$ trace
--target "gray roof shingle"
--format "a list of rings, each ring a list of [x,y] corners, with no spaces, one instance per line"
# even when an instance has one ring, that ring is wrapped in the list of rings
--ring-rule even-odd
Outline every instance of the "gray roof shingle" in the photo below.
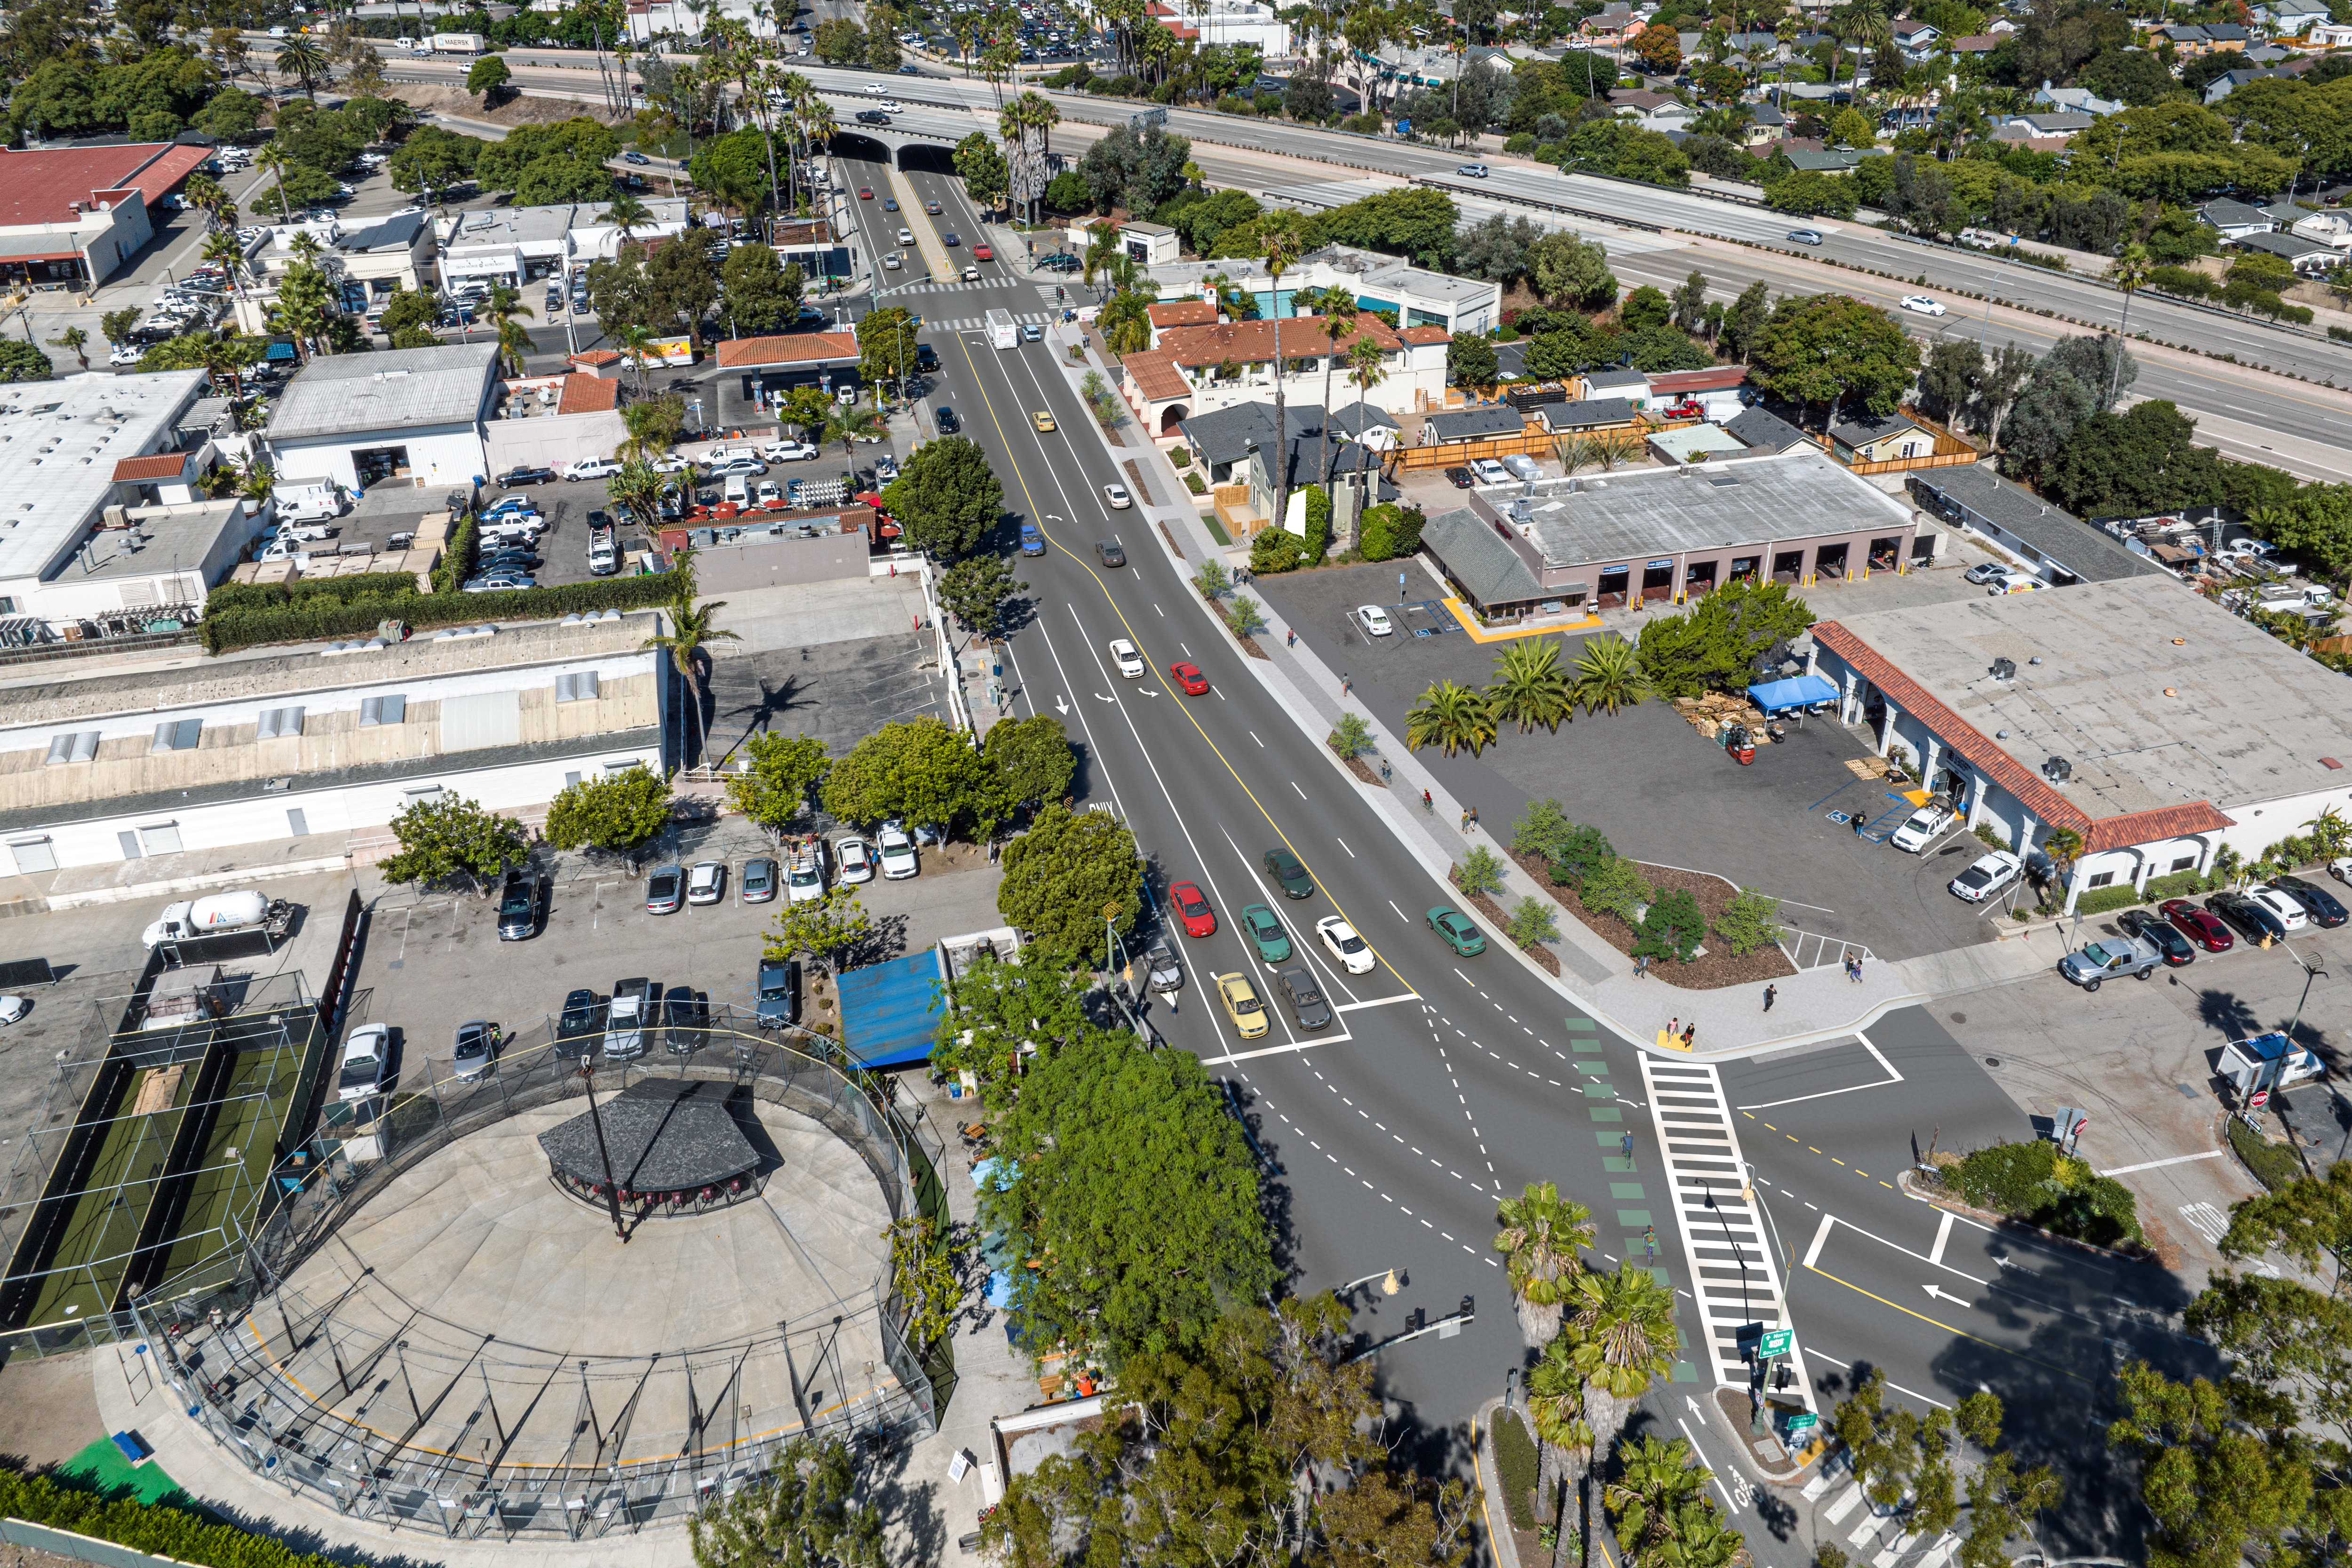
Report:
[[[1725,429],[1754,449],[1777,454],[1810,442],[1811,438],[1801,429],[1759,405],[1747,408],[1726,425]]]
[[[1481,608],[1542,598],[1544,593],[1532,571],[1506,540],[1496,531],[1496,525],[1465,507],[1429,517],[1422,529],[1421,541],[1475,604]]]
[[[1907,484],[1914,497],[1925,503],[1937,494],[2017,538],[2082,581],[2101,582],[2159,573],[2162,569],[2115,539],[1980,466],[1958,466],[1912,474]],[[1948,522],[1957,521],[1947,509],[1929,505],[1927,510]]]

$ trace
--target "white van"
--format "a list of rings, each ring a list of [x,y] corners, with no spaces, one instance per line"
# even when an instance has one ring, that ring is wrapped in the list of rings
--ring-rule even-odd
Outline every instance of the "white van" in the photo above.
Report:
[[[725,477],[723,499],[726,503],[741,507],[751,503],[750,477],[743,472],[731,472]]]
[[[304,524],[324,522],[341,515],[341,506],[332,492],[325,489],[304,490],[289,497],[275,498],[274,516],[280,524]]]

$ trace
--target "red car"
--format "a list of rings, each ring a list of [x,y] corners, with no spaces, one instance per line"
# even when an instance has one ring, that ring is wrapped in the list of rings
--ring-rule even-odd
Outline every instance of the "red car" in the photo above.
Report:
[[[858,190],[858,197],[862,200],[872,200],[874,194],[870,186],[861,186]]]
[[[1204,695],[1209,691],[1208,682],[1196,665],[1190,662],[1178,662],[1170,666],[1170,674],[1188,695]]]
[[[2217,915],[2185,900],[2176,899],[2160,904],[2158,910],[2191,942],[2209,952],[2220,952],[2231,950],[2234,944],[2234,935]]]
[[[1202,890],[1194,883],[1184,882],[1171,885],[1170,898],[1189,936],[1206,937],[1215,933],[1216,921],[1213,911]]]
[[[979,244],[972,247],[971,254],[976,260],[982,261],[992,260],[992,247],[986,244]]]

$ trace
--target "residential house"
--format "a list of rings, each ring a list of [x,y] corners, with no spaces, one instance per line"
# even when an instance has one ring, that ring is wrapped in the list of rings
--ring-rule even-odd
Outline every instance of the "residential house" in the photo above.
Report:
[[[1525,433],[1526,419],[1518,410],[1507,405],[1487,405],[1426,416],[1423,422],[1422,437],[1423,446],[1448,446],[1517,437]]]
[[[2126,107],[2122,101],[2105,100],[2088,89],[2075,87],[2055,88],[2046,80],[2030,100],[2039,108],[2053,111],[2071,111],[2095,116],[2103,116],[2120,112]]]
[[[1624,396],[1613,396],[1541,404],[1529,410],[1550,435],[1589,435],[1607,431],[1630,429],[1637,423],[1635,404]]]
[[[2162,36],[2171,41],[2179,56],[2194,57],[2223,50],[2243,50],[2251,41],[2248,28],[2237,24],[2210,24],[2207,25],[2175,25],[2160,29]]]
[[[1251,452],[1273,448],[1277,443],[1274,405],[1251,401],[1185,418],[1175,432],[1211,484],[1240,483]],[[1394,446],[1399,427],[1392,415],[1369,403],[1342,402],[1328,414],[1319,403],[1286,405],[1282,433],[1293,443],[1306,443],[1309,463],[1297,471],[1309,479],[1328,425],[1332,445],[1366,444],[1378,450]],[[1366,432],[1386,432],[1365,444]]]
[[[1122,357],[1121,392],[1141,422],[1158,439],[1171,437],[1186,418],[1245,403],[1268,400],[1274,392],[1276,321],[1267,319],[1171,328],[1156,331],[1151,348]],[[1373,405],[1393,413],[1412,408],[1444,395],[1448,337],[1441,330],[1419,329],[1399,334],[1369,311],[1358,311],[1354,336],[1342,339],[1336,350],[1317,316],[1295,316],[1280,321],[1285,401],[1321,402],[1328,360],[1338,362],[1334,385],[1344,385],[1346,356],[1356,342],[1370,341],[1381,348],[1387,378],[1366,399]]]
[[[1935,50],[1943,35],[1939,29],[1926,22],[1914,19],[1906,19],[1893,23],[1892,31],[1895,43],[1906,59],[1916,63],[1928,58]]]
[[[1666,94],[1639,89],[1621,89],[1608,94],[1608,101],[1619,120],[1631,120],[1644,130],[1659,132],[1685,131],[1697,116],[1698,110]]]
[[[1646,373],[1628,368],[1618,368],[1588,373],[1583,378],[1583,396],[1589,399],[1624,398],[1636,409],[1646,407],[1653,395],[1652,382]]]
[[[1402,327],[1436,326],[1447,332],[1485,332],[1498,323],[1502,290],[1500,283],[1420,268],[1402,258],[1332,244],[1309,253],[1282,275],[1280,294],[1286,299],[1302,290],[1343,288],[1354,292],[1360,308],[1375,312],[1392,312]],[[1180,261],[1150,268],[1157,294],[1165,300],[1188,296],[1215,301],[1219,291],[1212,280],[1220,276],[1250,298],[1258,315],[1271,314],[1278,297],[1261,260],[1234,258],[1208,261]]]
[[[1788,131],[1789,120],[1781,111],[1767,101],[1747,105],[1748,118],[1739,133],[1739,141],[1752,152],[1781,140]]]
[[[2285,259],[2298,273],[2315,274],[2340,265],[2346,260],[2343,252],[2328,245],[2290,233],[2249,233],[2231,242],[2240,249],[2261,251]]]
[[[2312,26],[2306,31],[2305,37],[2308,47],[2318,50],[2352,48],[2352,24],[2323,22]]]
[[[1818,445],[1805,432],[1759,405],[1748,407],[1723,426],[1758,455],[1774,455],[1803,447],[1818,450]]]
[[[2288,229],[2289,234],[2326,246],[2340,253],[2352,252],[2352,216],[2338,209],[2318,212],[2299,214]]]
[[[2000,122],[2000,131],[2014,131],[2033,140],[2056,140],[2062,143],[2095,123],[2095,115],[2072,110],[2011,115]]]
[[[2268,4],[2254,7],[2252,14],[2256,25],[2272,37],[2300,37],[2313,26],[2328,22],[2331,9],[2323,0],[2271,0]]]
[[[2249,235],[2274,232],[2279,226],[2276,220],[2260,207],[2231,200],[2222,199],[2202,205],[2196,209],[2200,220],[2215,228],[2224,239],[2236,241]]]
[[[1643,19],[1633,12],[1633,7],[1620,0],[1612,0],[1601,11],[1584,19],[1579,28],[1579,36],[1585,47],[1615,50],[1624,48],[1644,28]]]
[[[1952,39],[1948,51],[1956,57],[1979,57],[1990,54],[2000,45],[2000,35],[1989,32],[1984,34],[1969,35]]]
[[[1832,456],[1845,463],[1892,461],[1934,454],[1935,435],[1904,415],[1880,416],[1865,414],[1842,422],[1829,430]]]
[[[2213,79],[2203,90],[2202,102],[2209,107],[2220,102],[2238,88],[2252,80],[2285,77],[2290,73],[2269,68],[2248,68],[2230,70]]]

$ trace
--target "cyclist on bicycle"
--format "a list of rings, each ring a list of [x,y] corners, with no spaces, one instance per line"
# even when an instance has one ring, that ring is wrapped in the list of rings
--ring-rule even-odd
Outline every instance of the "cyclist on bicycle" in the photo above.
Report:
[[[1422,800],[1425,810],[1431,809],[1433,805],[1432,797],[1429,791],[1424,790],[1422,795]]]

